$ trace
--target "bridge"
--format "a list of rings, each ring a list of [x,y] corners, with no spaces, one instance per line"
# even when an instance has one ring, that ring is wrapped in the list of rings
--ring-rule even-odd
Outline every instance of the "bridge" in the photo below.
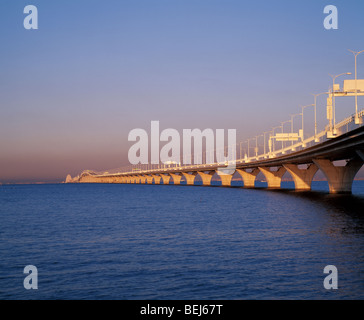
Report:
[[[98,172],[87,170],[70,182],[91,183],[129,183],[152,184],[170,184],[179,185],[183,179],[186,185],[193,185],[197,175],[201,178],[203,186],[210,186],[213,176],[217,174],[220,178],[222,186],[231,186],[232,176],[237,173],[243,182],[245,188],[254,188],[257,175],[261,172],[265,177],[269,188],[275,189],[280,188],[283,175],[288,171],[292,177],[295,185],[295,190],[310,191],[313,178],[317,171],[321,170],[328,181],[330,193],[351,193],[353,179],[364,163],[364,125],[363,127],[364,109],[356,116],[360,119],[359,124],[355,124],[355,114],[336,125],[336,138],[326,138],[332,134],[327,129],[312,137],[290,146],[263,154],[237,160],[233,163],[236,168],[231,172],[231,163],[208,163],[196,165],[160,165],[156,168],[149,169],[133,168],[124,172]],[[344,165],[336,165],[336,161],[343,160]]]
[[[356,71],[354,80],[345,80],[343,90],[335,83],[335,79],[342,74],[333,77],[333,85],[329,92],[325,92],[315,95],[315,104],[302,107],[302,113],[291,116],[291,129],[289,133],[284,132],[284,122],[278,127],[261,135],[255,137],[254,155],[250,155],[250,139],[247,140],[247,148],[242,153],[242,143],[235,145],[235,154],[240,154],[240,158],[222,162],[191,164],[182,164],[178,161],[155,165],[138,165],[101,172],[86,170],[76,177],[67,176],[66,182],[81,183],[109,183],[142,184],[195,185],[196,177],[200,178],[203,186],[210,186],[214,176],[221,180],[221,186],[230,187],[233,176],[241,179],[244,188],[254,188],[257,175],[262,172],[266,180],[269,189],[281,188],[282,177],[287,172],[292,176],[296,190],[310,191],[313,179],[319,169],[327,179],[330,193],[351,193],[353,180],[364,163],[364,109],[358,111],[357,96],[364,96],[364,80],[356,79]],[[335,117],[335,97],[355,97],[355,113],[337,123]],[[316,97],[322,94],[327,94],[327,115],[328,125],[321,131],[317,133],[316,104]],[[315,112],[314,136],[306,137],[304,133],[304,109],[313,105]],[[293,132],[293,118],[298,115],[302,116],[302,126],[298,133]],[[258,146],[258,137],[264,137],[263,145]],[[275,132],[276,128],[282,128],[280,133]]]

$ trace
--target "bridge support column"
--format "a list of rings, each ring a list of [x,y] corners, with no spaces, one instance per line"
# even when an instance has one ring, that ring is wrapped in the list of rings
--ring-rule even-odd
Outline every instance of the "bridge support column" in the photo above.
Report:
[[[314,164],[309,165],[307,169],[299,169],[297,165],[291,164],[285,164],[283,165],[286,169],[291,175],[294,181],[295,185],[295,190],[311,190],[312,179],[318,170],[318,167]]]
[[[156,175],[152,175],[152,176],[154,179],[155,184],[160,184],[161,176]]]
[[[175,185],[179,185],[180,183],[180,181],[182,177],[182,175],[179,175],[170,173],[170,177],[171,176],[173,180],[173,184]]]
[[[186,178],[187,185],[194,185],[195,175],[197,174],[193,173],[191,174],[187,173],[184,173],[183,171],[182,175]]]
[[[209,186],[211,185],[211,181],[212,177],[213,176],[215,172],[214,171],[212,172],[206,173],[202,172],[198,172],[198,176],[199,174],[201,178],[204,186]]]
[[[168,175],[161,174],[161,177],[163,181],[163,184],[168,185],[170,181],[170,176]]]
[[[145,184],[146,182],[146,177],[144,176],[140,176],[140,182],[141,184]]]
[[[281,180],[286,171],[287,170],[283,167],[281,167],[276,171],[271,171],[270,168],[260,167],[259,168],[259,169],[264,175],[266,179],[268,184],[268,188],[280,188],[281,186]]]
[[[221,180],[222,184],[222,186],[226,187],[230,187],[231,186],[231,182],[233,174],[227,174],[221,171],[216,171],[216,172],[219,176]]]
[[[153,182],[153,176],[146,176],[146,183],[148,184],[152,184]]]
[[[349,161],[348,161],[346,165],[342,167],[338,167],[334,166],[330,160],[326,159],[314,159],[313,161],[324,174],[328,181],[330,193],[352,193],[352,184],[355,176],[362,166],[364,162],[363,159],[355,158]]]
[[[244,185],[244,187],[249,188],[254,188],[255,186],[255,180],[260,171],[258,168],[256,168],[251,171],[253,172],[248,172],[244,170],[238,169],[236,170],[240,175],[243,181]]]

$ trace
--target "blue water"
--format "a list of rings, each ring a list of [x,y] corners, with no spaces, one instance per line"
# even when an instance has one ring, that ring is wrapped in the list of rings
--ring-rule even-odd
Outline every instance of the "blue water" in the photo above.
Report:
[[[7,185],[0,186],[0,299],[364,299],[364,182],[354,181],[354,195],[327,195],[327,183],[314,182],[315,193],[285,191],[251,190],[236,188],[148,185],[93,184]],[[339,275],[338,290],[326,290],[323,286],[325,265],[336,265]],[[35,265],[38,270],[38,290],[25,290],[23,285],[25,265]],[[287,189],[293,186],[289,183],[285,183]]]

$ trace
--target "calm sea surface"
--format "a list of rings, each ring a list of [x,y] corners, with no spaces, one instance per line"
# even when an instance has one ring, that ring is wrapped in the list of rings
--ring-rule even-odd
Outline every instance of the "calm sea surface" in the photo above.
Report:
[[[66,184],[52,185],[0,185],[0,299],[364,299],[364,181],[354,181],[353,196],[327,195],[327,182],[314,182],[314,193],[302,193],[289,190],[284,191],[252,190],[232,188],[149,185]],[[324,290],[323,281],[326,276],[323,272],[325,265],[336,265],[339,277],[339,288],[335,290]],[[23,285],[25,265],[35,265],[38,270],[38,290],[25,290]],[[285,183],[286,188],[292,187],[291,183]]]

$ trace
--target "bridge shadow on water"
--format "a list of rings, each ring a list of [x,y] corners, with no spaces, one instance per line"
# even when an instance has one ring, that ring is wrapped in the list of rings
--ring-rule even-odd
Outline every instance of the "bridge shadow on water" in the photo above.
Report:
[[[340,220],[345,221],[347,232],[351,234],[364,234],[364,196],[362,193],[358,194],[329,194],[325,187],[326,183],[321,181],[319,186],[313,186],[313,191],[297,191],[292,188],[282,185],[282,189],[268,189],[265,187],[257,187],[262,192],[277,193],[282,195],[286,195],[314,205],[322,208],[336,221]],[[364,182],[360,183],[364,186]]]
[[[353,190],[359,192],[352,194],[330,194],[327,182],[325,181],[319,181],[313,182],[312,191],[296,191],[294,188],[294,183],[291,181],[282,182],[282,187],[279,189],[268,189],[266,181],[256,181],[255,188],[244,189],[242,181],[232,181],[231,186],[225,187],[224,188],[240,189],[273,194],[276,193],[292,197],[313,203],[318,206],[323,207],[328,211],[332,213],[349,216],[354,219],[358,219],[361,231],[361,233],[364,233],[364,181],[354,181]],[[212,181],[211,184],[208,188],[222,188],[220,181]],[[201,187],[206,188],[199,180],[194,185],[194,187]],[[187,185],[182,181],[180,187]]]
[[[295,191],[293,181],[283,182],[280,189],[268,189],[266,182],[257,181],[254,189],[243,189],[246,190],[253,190],[260,192],[272,194],[276,193],[281,195],[285,195],[311,203],[318,207],[324,208],[329,214],[346,220],[348,219],[355,223],[354,233],[359,234],[364,234],[364,181],[354,181],[353,188],[354,194],[330,194],[327,181],[314,181],[312,187],[312,191]],[[233,181],[231,188],[243,188],[243,185],[237,181]],[[352,229],[350,233],[354,232]]]

